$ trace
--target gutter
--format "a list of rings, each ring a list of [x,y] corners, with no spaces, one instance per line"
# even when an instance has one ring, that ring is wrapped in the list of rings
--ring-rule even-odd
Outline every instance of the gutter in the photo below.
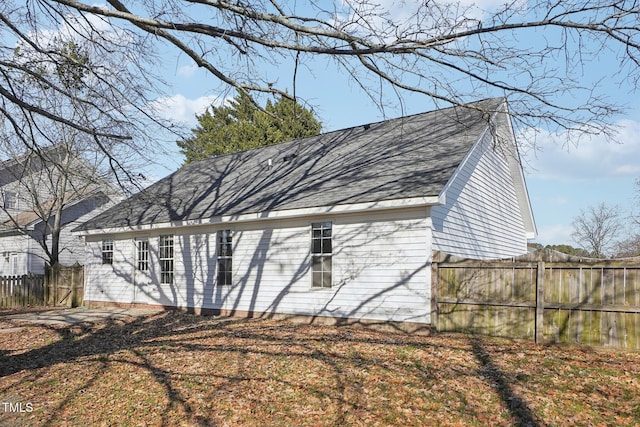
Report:
[[[358,203],[341,205],[291,209],[283,210],[219,216],[208,218],[189,219],[160,223],[135,225],[126,227],[118,227],[73,231],[72,235],[83,236],[98,234],[108,234],[165,229],[185,228],[228,223],[246,223],[273,220],[291,219],[315,216],[350,214],[368,212],[366,213],[420,207],[427,207],[444,204],[444,196],[427,196],[421,197]]]

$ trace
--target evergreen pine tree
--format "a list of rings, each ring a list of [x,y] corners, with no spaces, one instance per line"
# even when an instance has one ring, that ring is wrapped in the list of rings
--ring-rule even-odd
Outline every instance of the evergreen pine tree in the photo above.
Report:
[[[192,130],[194,136],[177,142],[181,152],[185,157],[186,163],[215,155],[223,155],[319,134],[322,125],[314,116],[312,112],[294,101],[286,98],[280,98],[274,103],[268,100],[263,112],[257,108],[246,94],[241,93],[227,104],[219,107],[212,106],[200,115],[196,115],[198,126]]]

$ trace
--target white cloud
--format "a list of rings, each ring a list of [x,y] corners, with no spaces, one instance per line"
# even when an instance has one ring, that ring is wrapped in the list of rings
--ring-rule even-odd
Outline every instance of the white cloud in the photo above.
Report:
[[[629,176],[634,177],[640,176],[640,134],[640,122],[626,119],[617,123],[618,132],[613,142],[609,141],[603,136],[597,136],[586,138],[575,145],[566,145],[566,135],[553,135],[547,132],[540,131],[535,138],[536,152],[531,151],[523,155],[525,162],[525,168],[529,176],[542,179],[550,179],[569,181]],[[527,145],[533,137],[533,132],[529,130],[517,135],[521,144]]]
[[[159,98],[154,103],[152,107],[157,111],[160,116],[177,124],[189,126],[193,126],[197,123],[196,114],[201,114],[211,105],[221,105],[225,100],[215,96],[204,96],[194,99],[189,99],[181,94],[177,94],[170,97]]]
[[[69,13],[64,16],[64,22],[54,28],[39,28],[37,32],[30,34],[31,38],[35,38],[41,46],[54,45],[58,44],[58,39],[67,40],[73,40],[81,44],[86,44],[85,41],[98,39],[98,42],[106,40],[113,43],[118,43],[125,44],[131,41],[130,36],[126,32],[111,24],[108,18],[89,13]],[[28,48],[28,45],[22,43],[20,47]],[[98,7],[107,8],[103,4]]]

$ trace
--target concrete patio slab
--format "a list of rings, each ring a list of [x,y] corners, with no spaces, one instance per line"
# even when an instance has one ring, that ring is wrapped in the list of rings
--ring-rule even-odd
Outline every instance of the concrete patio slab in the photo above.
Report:
[[[118,308],[114,307],[104,308],[92,308],[78,307],[80,308],[56,309],[42,311],[26,312],[14,314],[0,314],[0,319],[5,320],[23,321],[25,322],[51,325],[60,324],[94,323],[108,320],[127,319],[149,315],[160,311],[156,309],[142,308]]]

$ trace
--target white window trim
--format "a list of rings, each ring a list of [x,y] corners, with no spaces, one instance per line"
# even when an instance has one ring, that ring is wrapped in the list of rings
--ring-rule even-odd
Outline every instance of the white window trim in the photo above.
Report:
[[[310,285],[312,290],[328,290],[333,288],[333,235],[334,225],[333,221],[321,221],[311,223],[311,245],[310,249],[311,263],[311,283]],[[325,252],[325,247],[324,242],[327,238],[324,234],[324,230],[326,230],[330,230],[330,234],[328,237],[331,249],[329,252]],[[321,268],[319,271],[314,269],[314,259],[319,257]],[[320,284],[316,286],[314,278],[315,273],[320,273]],[[329,262],[329,269],[327,270],[323,269],[324,261],[327,257]],[[314,250],[316,241],[320,241],[320,253]],[[329,286],[324,286],[324,280],[326,275],[328,275]],[[320,230],[321,234],[319,237],[314,237],[314,231]]]
[[[173,284],[175,279],[175,262],[174,258],[175,238],[173,234],[159,235],[158,254],[158,258],[160,266],[160,284]],[[164,244],[164,240],[170,238],[170,245]],[[170,256],[163,252],[168,249],[170,252]],[[168,266],[172,267],[170,269],[166,268]]]
[[[145,237],[141,238],[134,238],[135,246],[135,267],[136,271],[148,272],[150,268],[150,253],[149,242],[148,238]],[[143,244],[147,247],[141,251],[140,245]],[[141,254],[144,253],[145,255],[144,259],[142,259]],[[145,268],[141,268],[142,264]]]
[[[217,270],[216,281],[217,285],[222,286],[233,286],[233,243],[234,231],[230,229],[224,229],[216,231],[216,272]],[[220,279],[221,275],[220,266],[222,260],[229,261],[231,262],[231,270],[230,272],[231,276],[229,284],[225,279],[222,283]],[[228,255],[221,255],[221,249],[222,241],[220,240],[221,234],[226,232],[231,239],[230,243],[225,242],[224,244],[231,244],[231,253]]]
[[[114,261],[114,255],[115,243],[114,239],[110,238],[106,238],[101,240],[101,265],[113,265]],[[110,254],[110,256],[107,255]]]

